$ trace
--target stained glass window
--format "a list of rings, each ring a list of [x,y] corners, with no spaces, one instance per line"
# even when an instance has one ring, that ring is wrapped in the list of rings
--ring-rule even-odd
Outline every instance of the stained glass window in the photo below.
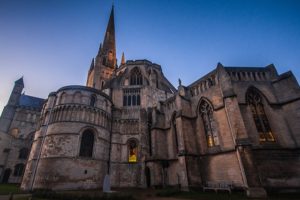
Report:
[[[207,140],[207,143],[208,147],[211,147],[219,145],[219,141],[216,127],[215,122],[213,116],[213,111],[212,107],[207,101],[203,100],[202,101],[200,104],[199,110],[202,118],[203,123],[206,136]]]
[[[256,89],[252,88],[250,88],[246,94],[247,102],[250,107],[257,131],[259,135],[259,140],[261,143],[266,142],[275,142],[275,139],[272,132],[270,127],[269,122],[265,113],[264,107],[263,103],[262,98]]]

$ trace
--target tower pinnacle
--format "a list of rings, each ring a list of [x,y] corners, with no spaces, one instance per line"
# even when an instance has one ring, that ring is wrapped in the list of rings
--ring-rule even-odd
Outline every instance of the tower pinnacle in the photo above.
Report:
[[[123,51],[121,61],[121,65],[124,65],[126,63],[125,58],[124,52]]]
[[[112,6],[112,7],[108,23],[105,34],[104,39],[102,44],[100,44],[99,50],[95,60],[93,60],[88,73],[87,81],[86,85],[97,89],[102,90],[106,82],[110,79],[111,79],[113,73],[117,66],[116,51],[115,29],[114,18],[114,6]]]
[[[111,11],[109,21],[106,30],[102,47],[101,51],[101,55],[103,58],[103,64],[108,67],[113,68],[117,67],[116,66],[116,50],[115,33],[114,14],[114,6],[112,6],[112,10]]]

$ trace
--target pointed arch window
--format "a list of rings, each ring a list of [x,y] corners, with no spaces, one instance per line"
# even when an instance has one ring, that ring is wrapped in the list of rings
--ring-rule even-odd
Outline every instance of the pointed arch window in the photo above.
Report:
[[[79,156],[84,157],[92,157],[93,152],[94,140],[94,133],[90,130],[85,130],[82,135],[80,147],[80,151]]]
[[[137,142],[134,140],[130,140],[128,143],[128,162],[133,163],[137,162],[138,149]]]
[[[136,67],[136,68],[133,69],[131,73],[130,80],[130,85],[141,85],[143,84],[143,80],[142,75],[140,70]]]
[[[200,112],[203,123],[206,136],[207,140],[207,143],[208,147],[211,147],[219,145],[219,140],[217,131],[215,123],[213,116],[213,111],[212,107],[207,101],[203,100],[202,101],[200,104],[199,111]]]
[[[251,111],[256,127],[257,131],[259,135],[259,140],[261,143],[266,142],[275,142],[275,139],[271,130],[267,116],[266,116],[263,103],[262,98],[258,91],[254,88],[250,88],[247,93],[246,96],[247,102],[250,107]]]

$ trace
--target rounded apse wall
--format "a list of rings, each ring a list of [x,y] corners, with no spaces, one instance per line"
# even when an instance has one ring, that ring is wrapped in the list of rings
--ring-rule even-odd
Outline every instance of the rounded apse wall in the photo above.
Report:
[[[110,98],[105,94],[95,89],[82,86],[68,86],[60,89],[56,92],[50,94],[46,103],[43,109],[39,128],[36,133],[21,186],[24,189],[50,188],[58,190],[63,189],[90,189],[102,187],[104,177],[108,169],[111,122],[111,110],[112,104]]]

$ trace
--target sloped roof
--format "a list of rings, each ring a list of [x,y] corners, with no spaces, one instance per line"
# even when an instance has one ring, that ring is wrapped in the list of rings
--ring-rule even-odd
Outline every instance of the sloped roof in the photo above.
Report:
[[[35,97],[26,95],[24,94],[23,93],[20,97],[19,102],[19,106],[29,107],[41,110],[44,102],[46,100],[39,98]]]

